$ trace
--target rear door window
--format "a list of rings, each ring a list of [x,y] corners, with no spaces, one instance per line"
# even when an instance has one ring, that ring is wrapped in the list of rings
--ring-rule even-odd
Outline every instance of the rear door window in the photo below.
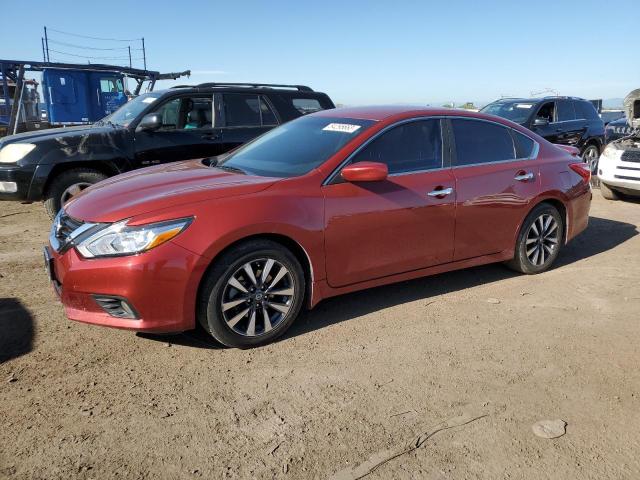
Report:
[[[508,128],[489,122],[471,119],[451,119],[455,142],[456,156],[456,166],[462,166],[480,164],[501,161],[512,160],[516,158],[513,140]]]
[[[225,121],[227,127],[240,127],[261,126],[259,103],[259,99],[258,95],[250,94],[223,94],[223,105]]]
[[[261,95],[253,94],[231,93],[233,94],[223,94],[223,105],[225,121],[227,127],[248,127],[271,126],[277,125],[277,119],[272,109],[266,100]]]
[[[557,122],[570,121],[575,120],[576,118],[573,103],[575,102],[568,100],[559,100],[556,102],[557,106]]]
[[[374,140],[362,150],[354,156],[352,163],[367,161],[385,163],[388,168],[389,174],[407,173],[433,169],[442,167],[442,144],[439,119],[409,122],[392,128]]]
[[[585,101],[576,101],[574,103],[576,114],[576,119],[583,119],[594,120],[599,119],[598,113],[592,103]]]

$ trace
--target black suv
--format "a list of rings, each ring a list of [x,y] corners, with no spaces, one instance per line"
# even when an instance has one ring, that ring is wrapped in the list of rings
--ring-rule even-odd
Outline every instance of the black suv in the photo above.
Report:
[[[65,202],[81,190],[110,176],[137,168],[161,163],[220,155],[252,139],[278,125],[308,113],[335,107],[330,98],[305,86],[295,85],[207,83],[196,86],[181,86],[163,91],[146,93],[135,98],[107,117],[92,125],[78,127],[62,128],[13,135],[0,140],[0,199],[30,201],[44,200],[47,211],[53,217]]]
[[[591,102],[577,97],[546,97],[544,98],[522,99],[507,98],[498,100],[485,106],[481,112],[498,116],[509,119],[526,127],[553,143],[573,146],[578,148],[584,161],[589,164],[594,173],[596,168],[598,159],[604,145],[604,123]]]

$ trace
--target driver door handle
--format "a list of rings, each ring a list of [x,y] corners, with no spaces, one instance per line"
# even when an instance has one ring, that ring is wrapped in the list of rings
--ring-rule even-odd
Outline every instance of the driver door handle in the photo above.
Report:
[[[428,197],[443,197],[449,195],[453,193],[453,188],[450,187],[446,188],[442,188],[440,187],[437,189],[427,193]]]
[[[535,176],[533,172],[526,172],[528,173],[523,172],[519,172],[514,178],[515,180],[523,182],[531,180],[533,180]]]

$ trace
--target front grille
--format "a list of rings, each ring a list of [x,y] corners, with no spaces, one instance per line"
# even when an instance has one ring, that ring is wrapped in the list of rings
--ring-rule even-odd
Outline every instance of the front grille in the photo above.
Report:
[[[640,176],[636,177],[627,176],[619,175],[614,175],[614,178],[623,180],[640,181]]]
[[[74,245],[74,242],[79,241],[80,237],[85,237],[103,227],[104,224],[91,223],[82,221],[71,217],[62,210],[56,217],[52,226],[49,238],[51,246],[59,253],[63,253]]]
[[[633,150],[624,150],[621,156],[621,161],[635,163],[640,163],[640,150],[635,149]]]
[[[83,222],[79,220],[73,218],[63,213],[60,217],[59,227],[56,231],[56,237],[61,241],[66,241],[75,230],[82,226]]]

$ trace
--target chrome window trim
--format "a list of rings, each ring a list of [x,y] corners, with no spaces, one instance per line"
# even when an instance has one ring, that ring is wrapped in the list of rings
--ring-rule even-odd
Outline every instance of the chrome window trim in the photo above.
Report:
[[[439,168],[419,170],[421,171],[399,172],[389,175],[389,177],[394,177],[402,175],[407,175],[438,171],[449,169],[456,169],[484,165],[488,165],[530,160],[536,160],[538,156],[540,147],[538,141],[527,134],[507,125],[488,119],[459,115],[438,115],[436,116],[424,116],[401,120],[386,127],[370,138],[347,157],[325,180],[322,184],[323,187],[330,184],[344,167],[349,163],[351,159],[371,142],[393,127],[406,123],[417,121],[432,119],[444,120],[461,119],[490,123],[522,135],[530,139],[534,144],[531,155],[528,157],[517,158],[490,162],[483,162],[465,165],[456,165],[444,166],[444,151],[445,143],[442,122],[440,126],[441,139],[443,149],[441,153],[443,166]],[[454,143],[456,138],[451,138]],[[515,153],[515,141],[514,143],[514,155]]]
[[[404,119],[389,125],[385,127],[368,139],[342,161],[329,175],[323,182],[321,186],[331,185],[338,173],[352,160],[351,159],[375,140],[391,129],[404,124],[418,121],[431,120],[441,120],[449,117],[442,115],[436,116],[427,116],[413,117],[408,119]],[[449,168],[444,166],[445,144],[442,122],[440,122],[441,152],[441,167],[431,169],[415,170],[404,172],[398,172],[387,175],[390,177],[423,173],[428,172],[442,170]]]

